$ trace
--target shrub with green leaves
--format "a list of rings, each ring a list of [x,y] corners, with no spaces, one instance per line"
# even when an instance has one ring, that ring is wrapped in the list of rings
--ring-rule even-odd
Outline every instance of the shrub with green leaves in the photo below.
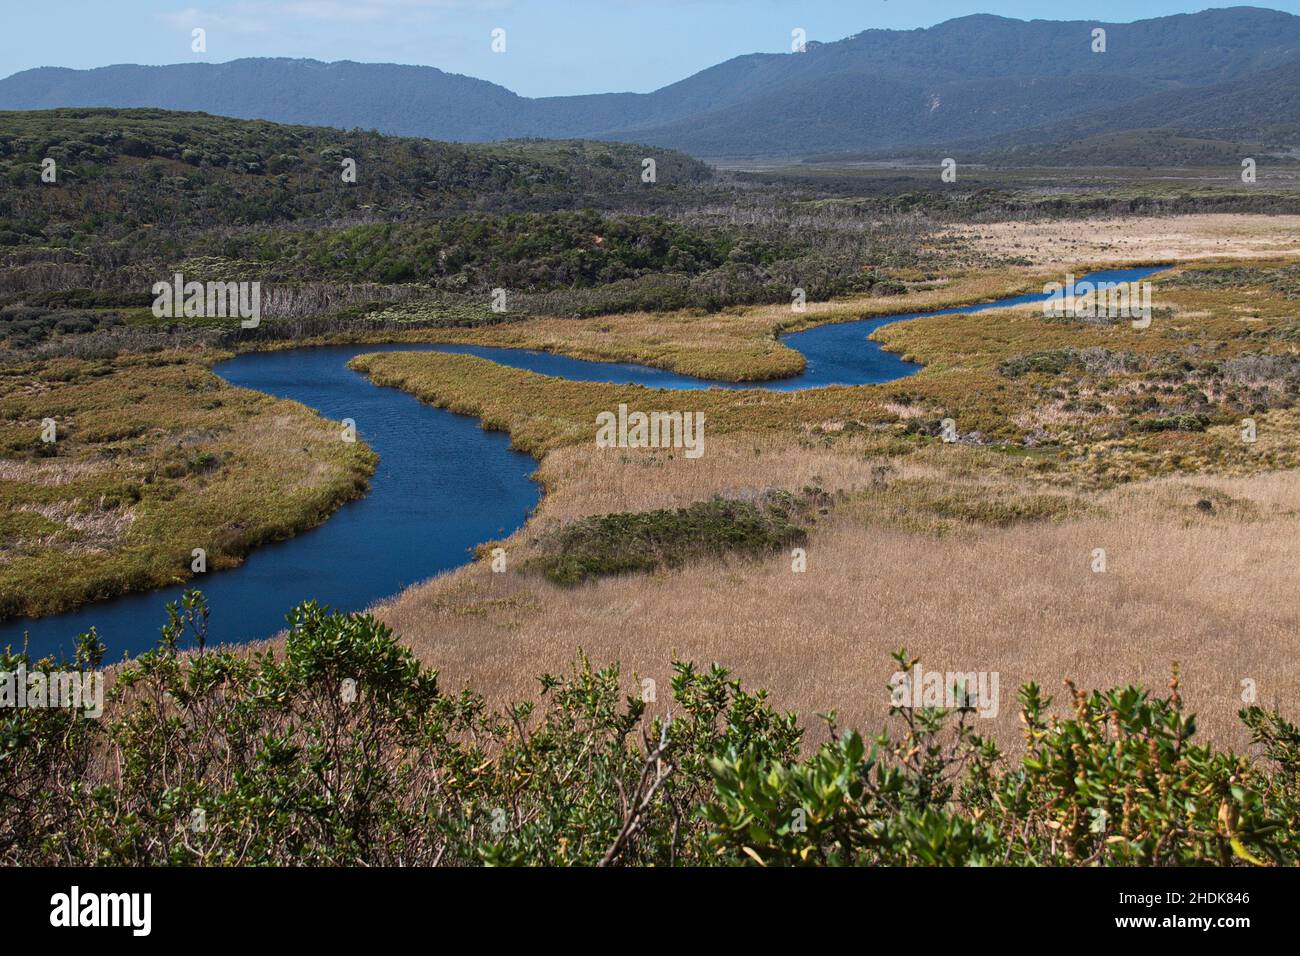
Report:
[[[1209,415],[1197,413],[1192,413],[1137,419],[1133,423],[1136,430],[1150,432],[1171,431],[1204,432],[1211,422]]]
[[[682,508],[606,514],[589,517],[544,536],[538,543],[539,556],[531,559],[526,568],[539,571],[556,584],[574,585],[600,577],[677,566],[693,558],[731,553],[753,557],[805,542],[807,531],[799,522],[807,519],[809,498],[771,490],[754,501],[717,497]]]
[[[774,711],[763,693],[748,693],[721,668],[676,663],[671,705],[653,717],[640,696],[625,696],[618,668],[595,669],[581,656],[568,676],[542,676],[537,699],[493,712],[472,692],[450,693],[372,616],[339,614],[309,602],[292,610],[283,647],[263,652],[206,647],[207,606],[197,591],[172,606],[158,647],[118,670],[101,720],[71,710],[6,707],[0,714],[0,861],[12,865],[161,864],[190,865],[1295,865],[1300,818],[1300,729],[1255,706],[1240,713],[1261,752],[1254,760],[1197,743],[1175,679],[1166,698],[1135,687],[1088,693],[1071,688],[1070,711],[1062,716],[1034,684],[1019,691],[1026,752],[1013,762],[972,730],[970,709],[893,707],[894,727],[871,738],[830,725],[830,741],[806,753],[796,715]],[[33,661],[23,652],[0,654],[0,670],[102,667],[104,650],[93,631],[80,640],[72,662]],[[905,671],[917,663],[901,650],[895,659]]]
[[[713,827],[709,840],[723,858],[743,854],[758,864],[931,865],[1295,865],[1300,733],[1280,717],[1253,706],[1240,715],[1264,746],[1272,768],[1192,742],[1196,719],[1183,710],[1176,675],[1169,698],[1154,698],[1137,686],[1087,694],[1071,686],[1073,717],[1048,717],[1049,701],[1033,683],[1019,692],[1027,749],[1017,765],[1006,766],[995,746],[972,733],[964,711],[893,709],[906,728],[901,735],[881,734],[869,747],[856,732],[837,734],[810,758],[795,764],[779,764],[737,752],[715,763],[718,798],[704,810]],[[900,666],[916,664],[899,655]]]
[[[34,345],[55,336],[74,336],[114,327],[122,323],[119,313],[87,310],[60,310],[14,305],[0,307],[0,343],[15,348]]]

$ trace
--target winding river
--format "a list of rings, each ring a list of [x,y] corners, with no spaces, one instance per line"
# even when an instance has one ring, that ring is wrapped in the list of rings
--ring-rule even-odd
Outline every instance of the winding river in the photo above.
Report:
[[[70,652],[76,635],[96,626],[112,660],[153,647],[165,617],[164,605],[192,587],[202,588],[211,608],[209,641],[239,642],[268,637],[282,628],[287,610],[309,597],[347,612],[361,609],[412,584],[467,562],[475,545],[517,531],[540,499],[532,457],[510,450],[508,435],[483,430],[475,419],[428,406],[400,390],[377,387],[345,366],[354,355],[377,351],[433,350],[477,355],[505,365],[573,380],[633,384],[665,389],[744,388],[778,391],[887,382],[913,374],[921,367],[884,350],[867,336],[882,325],[927,315],[958,315],[1044,300],[1045,294],[1032,294],[979,305],[819,326],[783,336],[783,343],[805,354],[806,368],[802,375],[778,381],[741,385],[703,380],[640,365],[586,361],[532,350],[461,345],[330,346],[245,354],[219,364],[214,371],[230,384],[301,402],[329,419],[354,418],[359,434],[381,457],[368,496],[343,506],[319,527],[254,550],[238,568],[201,576],[189,583],[91,604],[72,612],[38,619],[15,619],[0,625],[0,645],[20,645],[26,631],[33,653]],[[1096,282],[1130,282],[1146,278],[1164,266],[1092,273],[1084,278]]]

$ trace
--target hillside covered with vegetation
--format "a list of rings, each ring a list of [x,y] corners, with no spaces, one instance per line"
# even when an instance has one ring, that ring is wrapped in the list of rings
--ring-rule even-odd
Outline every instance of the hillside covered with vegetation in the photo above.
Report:
[[[88,321],[151,328],[149,287],[179,271],[199,281],[261,281],[268,286],[262,337],[302,337],[302,324],[276,325],[276,319],[308,320],[335,331],[401,303],[400,327],[500,320],[489,308],[495,288],[508,291],[507,312],[567,314],[787,300],[796,286],[813,297],[868,290],[881,277],[860,264],[909,263],[913,258],[892,230],[865,229],[860,218],[799,214],[797,197],[719,177],[702,164],[670,151],[592,142],[519,142],[469,146],[150,110],[61,110],[7,114],[0,138],[0,174],[9,184],[0,200],[0,305],[25,307],[14,342],[29,344]],[[807,223],[799,230],[784,229],[786,217],[797,212]],[[41,180],[45,160],[54,161],[55,182]],[[347,160],[356,161],[355,182],[344,180]],[[645,160],[654,160],[653,176],[647,182]],[[87,309],[113,310],[97,320]]]

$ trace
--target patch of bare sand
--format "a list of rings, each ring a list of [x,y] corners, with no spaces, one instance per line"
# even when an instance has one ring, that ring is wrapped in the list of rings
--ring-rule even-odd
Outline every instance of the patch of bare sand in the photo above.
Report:
[[[1090,220],[1018,222],[952,226],[946,234],[961,238],[983,252],[1004,257],[1023,257],[1034,265],[1084,265],[1100,262],[1127,263],[1171,262],[1215,258],[1277,258],[1300,254],[1300,215],[1275,216],[1247,214],[1193,214],[1167,217],[1128,217]]]

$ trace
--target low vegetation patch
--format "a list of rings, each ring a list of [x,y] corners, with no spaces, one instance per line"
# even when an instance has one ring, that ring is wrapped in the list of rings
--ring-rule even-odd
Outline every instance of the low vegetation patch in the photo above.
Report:
[[[53,337],[79,335],[122,325],[122,318],[118,313],[109,311],[77,310],[21,306],[0,307],[0,342],[11,348],[20,349],[36,345]]]
[[[1208,427],[1210,420],[1208,416],[1197,414],[1184,414],[1178,415],[1139,419],[1135,420],[1134,426],[1137,430],[1150,432],[1169,431],[1202,432]]]
[[[1270,267],[1239,266],[1227,265],[1188,268],[1171,277],[1168,281],[1171,286],[1198,289],[1238,289],[1254,286],[1265,285],[1291,299],[1300,298],[1300,263]]]
[[[1017,356],[999,363],[997,371],[1006,377],[1015,378],[1032,373],[1056,376],[1070,370],[1079,370],[1095,374],[1113,374],[1138,370],[1144,366],[1144,361],[1137,356],[1098,347],[1081,349],[1068,348],[1036,352]]]
[[[570,586],[608,575],[652,571],[661,567],[677,567],[690,560],[732,554],[756,556],[805,542],[812,495],[795,496],[785,492],[767,492],[749,500],[718,497],[683,508],[593,516],[543,536],[536,543],[538,553],[527,565],[557,584]]]

